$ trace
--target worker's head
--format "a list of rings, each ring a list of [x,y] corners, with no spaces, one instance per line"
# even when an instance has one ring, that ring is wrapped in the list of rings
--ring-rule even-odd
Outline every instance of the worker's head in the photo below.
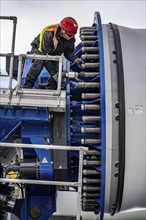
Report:
[[[68,40],[73,37],[74,37],[77,32],[78,28],[78,25],[74,18],[70,17],[66,17],[60,22],[59,26],[61,27],[61,36],[62,36],[66,39]]]

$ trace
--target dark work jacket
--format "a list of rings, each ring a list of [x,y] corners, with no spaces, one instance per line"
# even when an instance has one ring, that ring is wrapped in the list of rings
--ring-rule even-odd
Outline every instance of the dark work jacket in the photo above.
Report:
[[[43,36],[42,43],[42,50],[41,54],[39,51],[39,54],[46,55],[46,54],[53,55],[60,55],[64,53],[65,58],[72,62],[78,57],[74,55],[75,39],[74,37],[69,40],[67,40],[60,36],[60,27],[58,27],[56,33],[56,39],[58,40],[58,44],[56,49],[54,49],[53,39],[54,33],[50,31],[46,31]],[[39,48],[40,39],[39,41],[39,34],[32,42],[31,44],[32,48],[32,52],[37,51],[35,50]]]

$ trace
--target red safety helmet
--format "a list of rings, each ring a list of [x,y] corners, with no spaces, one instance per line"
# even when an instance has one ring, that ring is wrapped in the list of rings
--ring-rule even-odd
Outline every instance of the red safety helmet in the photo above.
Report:
[[[77,33],[78,27],[78,25],[74,18],[70,17],[66,17],[60,22],[59,26],[63,29],[65,30],[68,35],[73,36]]]

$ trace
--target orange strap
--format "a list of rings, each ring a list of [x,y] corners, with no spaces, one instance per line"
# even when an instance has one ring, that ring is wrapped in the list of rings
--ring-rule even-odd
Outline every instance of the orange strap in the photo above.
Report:
[[[56,38],[56,32],[59,25],[60,24],[56,24],[54,25],[49,25],[45,27],[42,31],[39,36],[39,39],[40,41],[38,50],[41,52],[42,52],[42,44],[43,36],[45,32],[54,32],[53,40],[54,50],[56,49],[58,44],[58,40]]]

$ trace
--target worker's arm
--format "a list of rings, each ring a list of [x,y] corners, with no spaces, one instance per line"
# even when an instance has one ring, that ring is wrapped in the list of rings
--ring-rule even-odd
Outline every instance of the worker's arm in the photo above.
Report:
[[[39,35],[36,37],[35,38],[32,42],[31,45],[32,49],[31,50],[32,54],[36,53],[37,54],[41,53],[38,51],[39,43]]]
[[[70,41],[70,43],[65,50],[64,53],[65,58],[72,62],[74,62],[74,60],[76,60],[78,58],[75,54],[74,56],[74,51],[75,45],[74,44],[75,40],[73,38],[71,43]]]
[[[84,64],[84,61],[80,58],[79,58],[75,55],[74,54],[74,43],[70,44],[67,48],[64,53],[65,58],[72,62],[76,63],[80,69],[82,66],[82,64]]]

